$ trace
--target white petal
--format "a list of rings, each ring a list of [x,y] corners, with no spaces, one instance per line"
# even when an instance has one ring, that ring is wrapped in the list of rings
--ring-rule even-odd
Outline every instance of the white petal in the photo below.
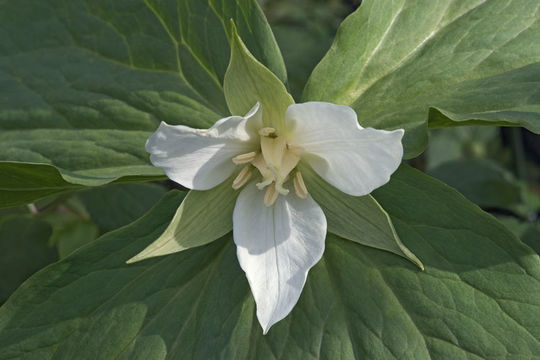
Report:
[[[257,306],[257,316],[265,335],[271,326],[288,315],[298,300],[305,282],[309,269],[319,261],[323,253],[327,226],[325,217],[321,209],[310,196],[303,200],[293,194],[279,196],[275,204],[269,207],[264,205],[263,200],[265,191],[258,190],[253,181],[242,190],[237,200],[233,216],[234,240],[237,246],[237,254],[240,265],[246,274]]]
[[[219,120],[209,130],[200,130],[181,125],[173,126],[162,122],[157,130],[146,142],[146,149],[150,154],[150,161],[156,166],[162,168],[170,179],[188,188],[198,190],[207,190],[221,183],[233,173],[235,165],[232,161],[233,156],[249,152],[257,148],[258,135],[256,129],[262,127],[262,108],[257,104],[245,117],[233,116]]]
[[[403,155],[403,149],[401,141],[404,133],[402,129],[390,131],[363,128],[358,124],[356,113],[350,107],[322,102],[310,102],[302,104],[293,104],[287,109],[286,118],[291,145],[303,148],[302,158],[326,181],[343,192],[355,196],[365,195],[388,182],[392,173],[396,170],[400,163]]]

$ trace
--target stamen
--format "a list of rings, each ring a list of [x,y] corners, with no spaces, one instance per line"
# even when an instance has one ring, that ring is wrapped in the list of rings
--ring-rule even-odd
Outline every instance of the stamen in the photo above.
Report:
[[[261,128],[258,133],[260,134],[258,135],[265,137],[269,137],[273,138],[277,137],[276,131],[274,128],[270,127],[264,127],[266,128]]]
[[[232,159],[233,163],[237,165],[242,164],[248,163],[252,162],[255,158],[257,154],[256,152],[251,152],[243,154],[237,156]]]
[[[232,188],[236,190],[240,188],[248,182],[252,175],[252,171],[251,171],[249,166],[245,166],[240,172],[234,180],[232,184]]]
[[[293,180],[293,184],[295,191],[296,195],[304,200],[307,196],[308,192],[302,176],[300,172],[301,171],[297,171],[295,176]]]
[[[276,190],[275,187],[276,186],[268,186],[264,197],[264,204],[267,206],[272,206],[275,202],[279,194]]]
[[[304,150],[304,148],[298,145],[291,144],[287,144],[286,146],[288,150],[292,153],[297,156],[301,156],[303,154]]]

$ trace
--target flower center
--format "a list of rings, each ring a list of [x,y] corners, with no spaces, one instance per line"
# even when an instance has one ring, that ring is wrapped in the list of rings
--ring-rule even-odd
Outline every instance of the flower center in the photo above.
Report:
[[[285,134],[279,134],[274,128],[266,127],[259,130],[260,140],[260,152],[251,152],[234,157],[232,160],[236,165],[248,164],[240,172],[233,182],[233,188],[237,189],[243,186],[251,178],[252,172],[251,165],[257,168],[262,178],[263,179],[255,185],[261,190],[266,189],[264,200],[265,205],[270,206],[274,204],[279,195],[287,195],[290,191],[282,185],[288,180],[290,174],[299,163],[301,148],[289,145]],[[295,175],[292,182],[296,195],[302,198],[306,198],[308,193],[300,172],[296,171]]]

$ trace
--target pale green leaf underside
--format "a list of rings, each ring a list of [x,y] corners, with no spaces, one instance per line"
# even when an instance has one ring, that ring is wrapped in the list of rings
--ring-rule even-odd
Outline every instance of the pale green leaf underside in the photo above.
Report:
[[[149,258],[170,254],[207,244],[227,234],[233,229],[232,216],[239,190],[232,189],[232,180],[229,179],[211,190],[203,191],[190,191],[179,207],[166,229],[159,237],[140,253],[128,260],[128,264]]]
[[[428,108],[437,107],[473,119],[525,126],[534,131],[540,131],[538,113],[540,102],[538,92],[540,49],[539,3],[535,0],[398,0],[369,0],[363,2],[359,9],[344,21],[333,45],[326,56],[313,72],[304,92],[304,100],[323,100],[352,106],[357,112],[361,125],[387,129],[404,128],[406,132],[404,139],[405,157],[413,157],[423,151],[427,141]],[[436,120],[434,126],[447,125]]]
[[[0,21],[2,28],[0,35],[0,160],[50,164],[56,166],[67,181],[84,184],[88,177],[113,178],[124,176],[156,176],[156,171],[149,165],[144,147],[145,141],[161,121],[205,129],[228,113],[223,92],[222,84],[230,52],[226,24],[231,17],[237,22],[239,32],[254,55],[279,76],[282,81],[286,81],[284,65],[271,31],[258,5],[252,0],[168,0],[70,1],[48,0],[35,2],[24,6],[7,1],[0,1]]]
[[[132,225],[109,234],[64,260],[44,270],[25,283],[0,310],[0,359],[24,358],[87,359],[141,359],[356,359],[531,359],[540,352],[538,320],[540,316],[540,262],[537,255],[511,235],[502,225],[450,188],[408,167],[401,167],[387,185],[373,194],[391,216],[397,232],[403,241],[426,264],[423,273],[400,257],[333,236],[328,237],[324,257],[310,272],[303,294],[292,313],[263,336],[254,314],[254,303],[244,274],[238,266],[235,247],[230,235],[205,246],[126,266],[125,261],[138,253],[162,233],[179,205],[181,196],[174,191],[146,216]]]
[[[420,260],[402,243],[393,226],[389,215],[371,195],[359,197],[351,196],[343,193],[327,183],[322,179],[309,167],[301,163],[300,169],[309,192],[323,210],[328,224],[328,231],[341,237],[364,245],[392,252],[409,260],[423,270],[424,266]]]

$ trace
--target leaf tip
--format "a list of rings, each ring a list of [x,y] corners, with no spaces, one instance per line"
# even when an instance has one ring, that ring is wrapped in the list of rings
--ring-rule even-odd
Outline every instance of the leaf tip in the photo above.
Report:
[[[131,264],[145,260],[152,257],[156,256],[153,252],[151,248],[149,252],[149,250],[150,246],[145,249],[126,261],[126,264]]]
[[[130,264],[132,264],[140,261],[144,259],[140,257],[140,254],[138,254],[133,257],[127,260],[125,263],[129,265]]]
[[[235,23],[233,18],[229,18],[229,22],[230,28],[232,34],[237,34],[237,31]]]
[[[421,271],[425,271],[425,268],[423,264],[418,257],[417,257],[407,248],[403,246],[402,251],[403,249],[404,254],[408,260],[417,266]]]
[[[245,45],[239,34],[235,23],[233,19],[232,18],[229,20],[230,24],[230,36],[231,54],[231,58],[235,52],[235,51],[246,52],[250,54],[251,56],[251,54]]]

